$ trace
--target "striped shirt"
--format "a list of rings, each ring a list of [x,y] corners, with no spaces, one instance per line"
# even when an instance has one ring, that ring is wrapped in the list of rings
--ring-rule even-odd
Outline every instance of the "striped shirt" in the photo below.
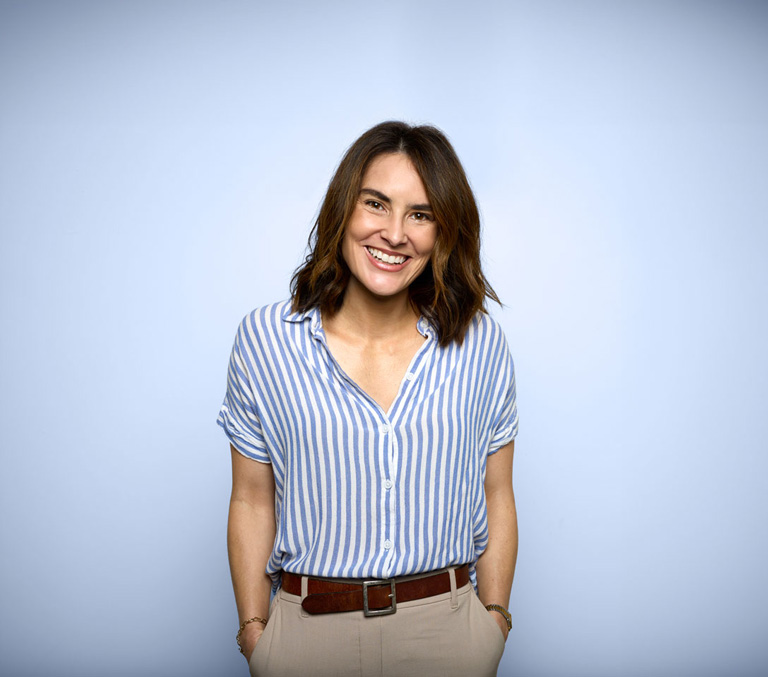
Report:
[[[318,308],[295,314],[287,301],[256,309],[244,318],[237,331],[228,369],[227,390],[217,421],[237,451],[253,460],[272,464],[276,497],[276,537],[267,569],[277,587],[280,569],[312,576],[355,578],[389,578],[469,563],[472,581],[476,585],[474,564],[487,545],[488,537],[484,482],[487,456],[513,440],[518,428],[514,368],[504,334],[496,321],[479,312],[470,324],[462,345],[438,346],[435,330],[423,316],[416,325],[426,340],[413,357],[393,403],[387,413],[342,371],[328,349]]]

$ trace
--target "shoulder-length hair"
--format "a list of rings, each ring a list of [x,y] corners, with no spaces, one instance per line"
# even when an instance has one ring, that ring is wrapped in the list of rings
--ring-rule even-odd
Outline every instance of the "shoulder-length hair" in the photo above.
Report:
[[[476,201],[462,166],[451,144],[441,131],[431,126],[413,126],[397,121],[382,122],[367,131],[352,144],[343,157],[331,181],[309,238],[309,252],[303,264],[295,271],[291,281],[292,309],[299,312],[318,306],[326,316],[333,316],[341,306],[350,273],[342,255],[342,243],[344,232],[358,201],[363,177],[372,160],[383,154],[400,153],[407,155],[423,182],[437,224],[437,239],[430,261],[421,274],[408,288],[411,305],[435,327],[440,345],[446,346],[453,341],[461,343],[472,319],[478,311],[486,312],[485,297],[501,303],[482,272],[480,258],[480,220]]]

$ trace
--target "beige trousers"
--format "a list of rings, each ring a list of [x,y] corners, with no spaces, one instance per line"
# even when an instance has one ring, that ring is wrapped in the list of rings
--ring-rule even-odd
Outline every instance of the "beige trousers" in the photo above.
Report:
[[[505,645],[501,630],[480,601],[470,583],[456,590],[454,572],[450,569],[452,592],[399,604],[395,614],[365,618],[362,611],[309,615],[301,607],[301,597],[279,590],[272,602],[269,621],[250,659],[250,672],[253,677],[340,677],[347,676],[376,677],[487,677],[495,676]]]

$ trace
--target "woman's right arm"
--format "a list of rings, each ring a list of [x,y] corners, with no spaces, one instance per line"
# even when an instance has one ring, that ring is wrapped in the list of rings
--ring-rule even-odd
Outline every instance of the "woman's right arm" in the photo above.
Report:
[[[274,478],[271,465],[252,460],[242,455],[231,444],[233,483],[229,512],[227,540],[231,574],[239,619],[239,623],[256,616],[267,619],[269,611],[271,579],[265,570],[274,544],[275,535]],[[240,640],[246,659],[250,660],[251,654],[265,627],[260,622],[252,622],[245,627]]]

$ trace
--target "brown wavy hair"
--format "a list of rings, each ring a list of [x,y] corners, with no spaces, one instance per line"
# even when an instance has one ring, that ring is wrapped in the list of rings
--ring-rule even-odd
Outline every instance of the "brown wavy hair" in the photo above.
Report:
[[[423,182],[437,224],[437,237],[430,261],[420,275],[408,288],[411,305],[435,327],[440,345],[445,346],[455,341],[461,344],[469,324],[477,311],[486,312],[485,297],[502,304],[482,272],[480,258],[480,222],[477,204],[463,168],[453,147],[441,131],[431,125],[413,126],[397,121],[387,121],[370,128],[352,144],[343,157],[331,181],[309,238],[309,252],[304,262],[295,272],[291,281],[292,307],[294,311],[304,311],[317,306],[328,316],[334,315],[341,306],[350,273],[342,254],[342,237],[358,200],[363,177],[373,159],[383,154],[400,153],[407,155]]]

